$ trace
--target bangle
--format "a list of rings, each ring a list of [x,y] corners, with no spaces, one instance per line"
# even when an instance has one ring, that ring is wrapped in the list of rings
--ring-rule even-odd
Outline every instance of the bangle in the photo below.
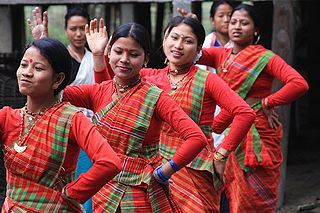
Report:
[[[263,98],[261,101],[262,107],[265,109],[269,109],[272,108],[268,106],[268,98]]]
[[[156,178],[156,181],[160,183],[164,183],[168,181],[170,178],[169,176],[165,175],[163,171],[162,166],[160,166],[155,170],[156,176],[159,178]]]
[[[221,161],[222,162],[227,160],[228,158],[229,157],[222,154],[217,151],[216,150],[213,154],[213,157],[215,161]]]
[[[179,171],[180,168],[176,165],[172,159],[171,159],[168,161],[174,171],[175,172]]]

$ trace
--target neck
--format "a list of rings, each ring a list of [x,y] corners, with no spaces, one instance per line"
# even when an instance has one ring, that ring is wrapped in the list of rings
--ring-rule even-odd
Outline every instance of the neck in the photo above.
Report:
[[[116,91],[122,93],[126,92],[128,90],[138,84],[141,80],[141,79],[140,75],[137,75],[132,78],[128,80],[122,80],[119,78],[115,76],[114,79],[115,84],[116,88]]]
[[[229,39],[228,34],[224,34],[216,32],[216,36],[217,40],[221,45],[221,46],[225,46],[229,41]]]
[[[79,62],[81,62],[82,59],[85,53],[85,51],[84,47],[78,48],[70,44],[69,43],[68,48],[69,52],[71,56]]]
[[[44,111],[45,109],[49,108],[55,104],[56,102],[57,104],[57,100],[54,96],[46,98],[41,99],[37,98],[33,98],[28,96],[27,99],[27,104],[26,102],[28,112],[33,113],[40,113]]]
[[[191,64],[187,64],[179,66],[175,66],[171,64],[169,64],[169,74],[173,75],[173,76],[185,74],[185,73],[189,72],[190,68],[193,65]]]

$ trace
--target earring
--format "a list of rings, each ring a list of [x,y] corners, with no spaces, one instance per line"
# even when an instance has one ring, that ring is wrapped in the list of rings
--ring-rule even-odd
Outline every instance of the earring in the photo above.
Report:
[[[167,57],[166,59],[165,57],[164,64],[167,65],[168,61]]]
[[[144,67],[147,67],[147,62],[145,62],[144,65]]]
[[[258,43],[260,39],[260,35],[259,34],[255,42],[253,43],[256,44]]]
[[[258,34],[258,32],[254,32],[254,36],[257,36]]]

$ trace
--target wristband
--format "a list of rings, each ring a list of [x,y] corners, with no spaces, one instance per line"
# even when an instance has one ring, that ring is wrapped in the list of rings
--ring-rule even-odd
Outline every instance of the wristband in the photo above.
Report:
[[[155,170],[156,176],[159,178],[156,178],[156,181],[160,182],[158,183],[163,183],[167,182],[170,178],[169,176],[165,175],[163,171],[162,166],[160,166]]]
[[[174,171],[175,172],[179,171],[180,168],[176,165],[172,159],[171,159],[168,161]]]

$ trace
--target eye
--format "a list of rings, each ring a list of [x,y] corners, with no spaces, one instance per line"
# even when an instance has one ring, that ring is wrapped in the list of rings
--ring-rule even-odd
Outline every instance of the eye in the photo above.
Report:
[[[21,68],[24,68],[28,66],[26,62],[21,62],[20,65]]]
[[[171,40],[177,40],[178,38],[178,36],[172,34],[172,35],[169,36],[173,39]]]
[[[37,71],[41,71],[45,69],[41,68],[43,67],[35,66],[35,70]]]

